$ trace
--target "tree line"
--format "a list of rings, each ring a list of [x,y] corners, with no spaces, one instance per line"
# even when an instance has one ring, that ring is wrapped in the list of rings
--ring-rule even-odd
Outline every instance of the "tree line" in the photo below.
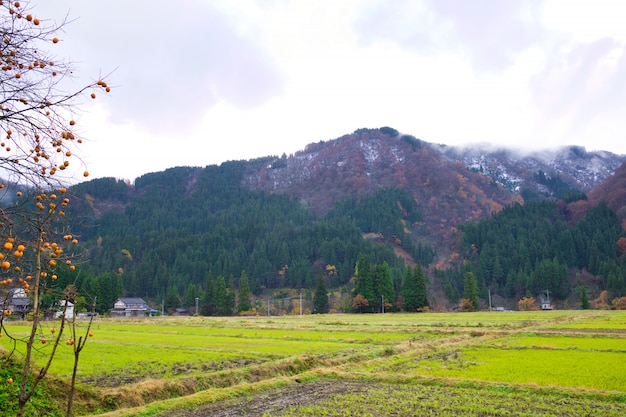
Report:
[[[405,262],[394,253],[393,245],[400,246],[424,266],[432,262],[435,252],[428,244],[413,242],[409,225],[422,219],[414,198],[401,189],[387,188],[358,200],[344,199],[321,218],[316,218],[310,207],[288,196],[252,191],[241,186],[241,178],[249,164],[268,164],[266,159],[252,161],[233,161],[203,168],[180,167],[145,175],[136,180],[134,186],[112,178],[98,179],[71,188],[78,200],[71,215],[84,220],[78,227],[88,257],[79,283],[109,303],[110,294],[144,297],[158,301],[164,297],[184,299],[190,285],[208,292],[207,276],[224,277],[227,288],[238,289],[241,273],[245,270],[251,294],[258,295],[269,289],[289,288],[315,289],[318,275],[325,275],[327,288],[339,288],[349,283],[359,256],[366,255],[375,263],[386,263],[394,276],[403,276]],[[327,276],[325,267],[332,264],[336,272]],[[379,236],[374,240],[363,237],[365,233]],[[99,302],[102,312],[111,306]],[[100,211],[98,205],[105,205],[110,209]]]
[[[517,204],[510,206],[480,222],[464,224],[460,229],[462,235],[459,246],[461,262],[455,267],[444,270],[436,271],[436,275],[450,301],[456,302],[462,297],[465,276],[469,271],[475,276],[481,299],[487,300],[488,292],[507,298],[517,299],[538,296],[547,290],[556,298],[564,299],[577,289],[572,284],[572,279],[583,272],[599,278],[599,287],[608,291],[610,298],[626,296],[626,266],[624,250],[619,244],[625,240],[625,233],[620,225],[614,212],[603,203],[589,209],[585,217],[576,223],[569,219],[567,207],[562,201],[538,201],[523,205]]]
[[[113,295],[139,296],[154,300],[184,298],[192,285],[199,291],[208,291],[207,276],[224,277],[226,288],[236,292],[242,271],[246,271],[250,292],[257,296],[267,290],[285,288],[315,290],[320,275],[324,276],[326,288],[350,287],[353,277],[358,287],[354,295],[362,295],[360,311],[380,311],[386,302],[395,307],[398,302],[405,273],[405,262],[394,253],[394,246],[403,248],[419,265],[430,266],[437,255],[418,235],[421,213],[413,197],[400,188],[385,188],[372,195],[341,201],[319,219],[303,201],[287,196],[248,190],[240,185],[246,169],[271,162],[271,157],[250,161],[235,161],[203,168],[180,167],[145,175],[136,180],[135,186],[108,177],[79,184],[71,190],[79,197],[73,214],[85,220],[78,228],[89,259],[81,274],[81,284],[108,304]],[[450,303],[457,304],[463,299],[465,273],[473,272],[480,298],[484,303],[489,292],[511,300],[538,294],[547,289],[555,298],[567,298],[574,290],[571,279],[581,271],[600,277],[611,297],[623,296],[626,290],[624,257],[616,242],[625,235],[614,213],[604,204],[591,208],[581,221],[575,223],[570,219],[565,201],[545,200],[511,205],[486,219],[459,225],[458,260],[446,269],[429,269],[435,286],[445,294]],[[366,256],[373,265],[387,266],[394,290],[381,288],[371,292],[355,274],[360,258]],[[327,276],[325,267],[331,264],[336,272]],[[98,204],[113,208],[99,212]],[[103,312],[111,306],[100,303]],[[366,233],[377,238],[365,239]]]

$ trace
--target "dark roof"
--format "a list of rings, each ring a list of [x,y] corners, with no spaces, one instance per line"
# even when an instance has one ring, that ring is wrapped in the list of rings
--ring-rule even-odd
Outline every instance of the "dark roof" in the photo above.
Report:
[[[126,304],[146,304],[146,302],[141,298],[119,298],[118,300]]]
[[[17,297],[13,297],[10,302],[11,302],[12,305],[17,306],[26,306],[30,304],[30,300],[29,298]]]

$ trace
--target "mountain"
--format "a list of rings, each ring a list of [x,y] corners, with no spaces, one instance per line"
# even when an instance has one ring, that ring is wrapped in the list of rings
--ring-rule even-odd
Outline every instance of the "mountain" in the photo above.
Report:
[[[510,300],[548,288],[562,299],[575,296],[574,287],[589,284],[591,296],[610,286],[612,295],[619,296],[626,287],[622,281],[626,271],[615,244],[623,232],[613,210],[623,211],[623,199],[602,190],[607,180],[613,189],[625,180],[624,156],[572,147],[516,157],[513,151],[450,147],[429,143],[387,127],[378,129],[361,129],[337,139],[315,143],[292,155],[273,156],[200,167],[178,167],[140,177],[132,184],[106,177],[72,186],[73,202],[68,214],[84,220],[73,228],[89,257],[80,284],[89,291],[104,293],[107,287],[131,296],[181,301],[184,306],[199,295],[210,301],[219,277],[227,288],[235,289],[244,271],[254,295],[286,288],[313,288],[320,274],[330,288],[339,288],[347,298],[354,287],[355,264],[365,256],[377,271],[387,272],[399,296],[407,265],[427,267],[432,305],[449,309],[463,292],[463,274],[475,273],[484,303],[488,287],[495,296]],[[350,299],[341,308],[350,309]]]
[[[586,192],[600,184],[626,161],[626,155],[616,155],[609,152],[588,152],[582,147],[566,147],[555,150],[521,154],[509,149],[494,149],[483,144],[473,148],[447,146],[428,143],[409,135],[402,135],[393,128],[361,129],[332,141],[310,144],[302,151],[288,157],[283,155],[260,169],[247,171],[243,184],[250,189],[288,195],[306,202],[320,215],[343,198],[358,198],[370,194],[383,187],[399,187],[408,191],[416,200],[423,214],[423,222],[429,242],[444,252],[459,224],[480,219],[500,210],[511,203],[559,197]]]
[[[472,147],[452,147],[442,146],[440,151],[450,158],[460,161],[469,168],[489,176],[504,186],[516,192],[522,192],[528,190],[541,195],[558,196],[559,191],[576,190],[586,192],[599,185],[626,161],[626,155],[618,155],[605,151],[588,152],[584,147],[573,146],[523,153],[511,149],[497,148],[484,144],[478,144]]]
[[[595,188],[589,191],[588,196],[588,201],[590,205],[596,205],[604,201],[616,214],[623,227],[626,231],[626,164],[621,165],[613,174]]]
[[[422,227],[429,242],[443,249],[458,224],[479,219],[519,199],[517,194],[497,184],[492,178],[467,169],[464,165],[440,152],[439,148],[410,136],[400,136],[396,131],[389,129],[362,129],[332,141],[308,145],[305,150],[288,157],[284,156],[257,170],[247,170],[242,185],[252,190],[278,194],[286,194],[307,203],[319,217],[340,201],[347,198],[358,200],[385,187],[396,187],[404,189],[415,199],[422,213]]]

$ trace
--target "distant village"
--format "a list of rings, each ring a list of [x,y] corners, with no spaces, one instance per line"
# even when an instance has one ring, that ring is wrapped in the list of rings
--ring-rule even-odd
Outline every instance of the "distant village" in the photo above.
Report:
[[[154,316],[168,314],[163,310],[157,310],[150,307],[142,298],[134,297],[121,297],[116,300],[113,307],[109,311],[109,317],[114,318],[124,318]],[[31,300],[27,293],[21,288],[14,288],[9,291],[8,297],[4,304],[6,309],[10,310],[14,318],[22,320],[26,318],[30,308]],[[89,318],[92,313],[87,311],[75,312],[75,308],[74,304],[68,301],[62,301],[57,303],[47,311],[45,318],[50,319],[59,319],[65,310],[65,318],[70,319],[74,317],[81,319]],[[541,310],[553,310],[549,295],[549,291],[545,291],[543,296],[540,298]],[[190,308],[176,308],[174,315],[179,316],[189,316],[197,314],[196,308],[192,307]],[[512,311],[500,306],[493,306],[489,306],[490,311],[501,311],[499,312]],[[98,317],[98,312],[93,314]]]
[[[132,297],[130,298],[118,298],[109,312],[109,317],[140,317],[166,314],[164,312],[152,308],[141,298]],[[9,291],[7,299],[5,302],[5,309],[11,311],[12,316],[17,319],[25,319],[30,311],[31,303],[30,298],[23,288],[14,288]],[[76,314],[76,318],[90,318],[91,312],[85,311],[75,312],[75,308],[74,304],[68,301],[60,301],[50,308],[44,318],[53,319],[59,319],[65,310],[65,318],[72,318]],[[184,308],[176,309],[176,315],[183,316],[187,316],[195,314],[194,308],[188,309]],[[97,316],[99,313],[93,313]]]

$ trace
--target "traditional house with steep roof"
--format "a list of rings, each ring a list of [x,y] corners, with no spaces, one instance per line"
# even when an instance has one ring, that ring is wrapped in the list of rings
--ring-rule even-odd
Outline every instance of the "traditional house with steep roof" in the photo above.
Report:
[[[30,298],[23,288],[14,288],[9,291],[8,297],[6,301],[6,309],[12,312],[12,315],[19,318],[24,319],[26,315],[30,309],[30,305],[31,301]]]
[[[142,298],[118,298],[114,304],[114,308],[110,310],[110,317],[142,317],[150,313],[151,309],[147,304]]]

